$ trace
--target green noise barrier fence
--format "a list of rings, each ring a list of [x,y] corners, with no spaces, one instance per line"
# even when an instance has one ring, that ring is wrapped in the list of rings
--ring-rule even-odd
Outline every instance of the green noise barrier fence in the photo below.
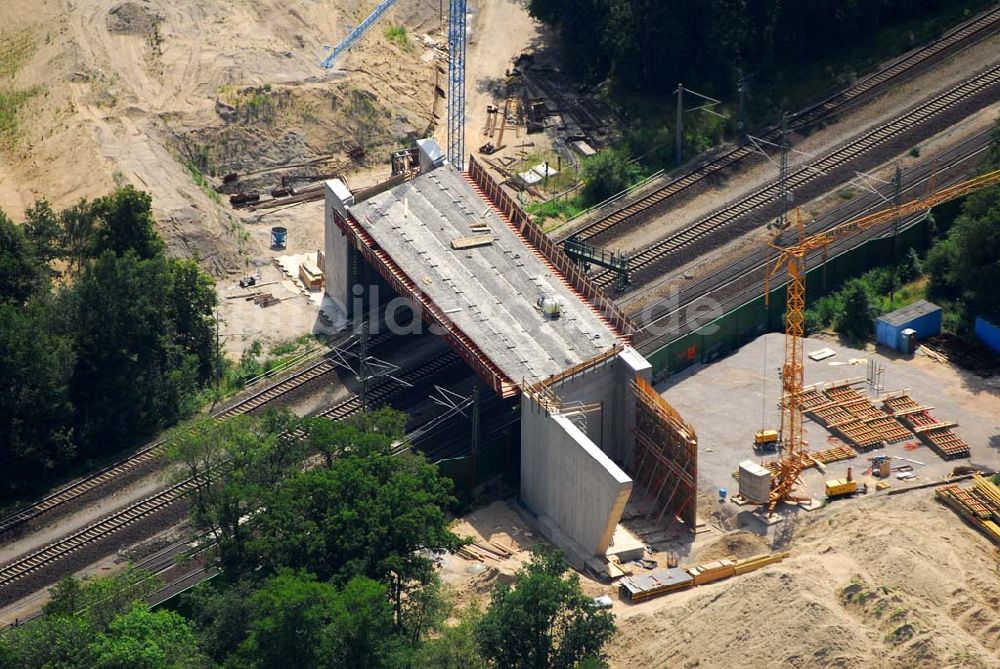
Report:
[[[785,285],[770,289],[768,304],[762,295],[732,309],[697,330],[680,336],[655,350],[643,352],[652,366],[654,379],[658,380],[680,371],[693,364],[710,362],[731,352],[765,332],[783,332],[783,318],[785,307]],[[807,305],[838,288],[846,281],[878,266],[892,264],[895,244],[895,258],[902,258],[911,248],[921,252],[929,246],[933,229],[931,219],[925,218],[898,232],[895,239],[891,236],[869,239],[854,247],[829,258],[825,264],[814,266],[806,272]]]

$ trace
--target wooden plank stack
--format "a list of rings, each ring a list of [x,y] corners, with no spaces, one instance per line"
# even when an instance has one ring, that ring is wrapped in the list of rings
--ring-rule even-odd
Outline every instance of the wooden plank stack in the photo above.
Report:
[[[957,484],[947,484],[936,489],[935,494],[938,499],[951,507],[970,524],[978,529],[995,543],[1000,545],[1000,488],[990,480],[978,474],[973,474],[974,485],[971,490],[963,489]]]
[[[941,421],[930,413],[931,407],[924,407],[915,402],[905,391],[885,397],[883,407],[906,425],[925,443],[944,459],[969,457],[969,446],[950,429],[958,423]]]

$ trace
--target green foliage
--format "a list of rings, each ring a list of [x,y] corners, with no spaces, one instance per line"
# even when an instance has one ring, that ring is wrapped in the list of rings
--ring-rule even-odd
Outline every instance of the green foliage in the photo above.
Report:
[[[169,456],[182,465],[178,476],[196,478],[197,484],[192,492],[191,519],[194,526],[211,534],[224,567],[233,575],[255,569],[257,562],[248,554],[247,545],[250,539],[250,527],[244,520],[265,506],[270,489],[299,467],[304,452],[301,441],[283,437],[295,428],[297,420],[291,413],[271,411],[260,417],[239,416],[213,426],[207,430],[182,430],[172,442]]]
[[[0,638],[0,663],[6,667],[85,669],[200,668],[206,666],[206,660],[197,649],[193,627],[178,614],[167,611],[152,612],[141,600],[159,587],[160,581],[146,572],[130,568],[114,576],[78,581],[69,575],[49,591],[53,598],[45,606],[45,616],[8,632]]]
[[[216,300],[212,281],[190,260],[167,259],[155,226],[149,195],[125,187],[106,197],[82,202],[58,214],[43,200],[27,210],[24,228],[14,225],[0,211],[0,379],[0,415],[16,417],[0,426],[0,454],[7,465],[0,475],[0,494],[8,495],[45,482],[45,476],[61,468],[130,447],[193,410],[198,387],[214,375],[215,343],[211,313]],[[56,267],[72,276],[53,286],[53,278],[61,276]]]
[[[411,44],[406,27],[402,25],[391,25],[386,28],[385,33],[386,38],[392,43],[402,48],[409,48]]]
[[[0,659],[5,667],[17,667],[25,669],[86,669],[94,666],[94,655],[90,645],[96,632],[93,625],[83,618],[75,616],[51,616],[45,617],[5,633],[0,639]]]
[[[532,203],[526,206],[526,212],[534,216],[534,220],[537,225],[542,225],[546,219],[550,218],[561,219],[565,220],[573,217],[585,209],[579,197],[574,197],[565,199],[552,200],[542,203]]]
[[[982,316],[992,321],[1000,317],[1000,294],[996,289],[1000,276],[1000,217],[1000,187],[995,187],[967,197],[961,214],[953,223],[945,238],[936,243],[928,254],[926,265],[930,279],[929,294],[934,298],[953,302],[969,317]]]
[[[487,664],[477,645],[476,630],[483,615],[476,604],[470,604],[458,614],[458,624],[441,628],[437,636],[427,639],[418,650],[414,666],[431,667],[438,669],[483,669]]]
[[[27,102],[32,98],[40,93],[42,89],[35,87],[24,89],[17,89],[4,86],[0,86],[0,146],[12,144],[16,142],[19,137],[19,125],[20,113]]]
[[[591,0],[583,3],[566,0],[530,0],[528,7],[532,15],[557,29],[567,49],[567,63],[581,75],[596,81],[608,76],[619,88],[661,93],[673,91],[677,82],[704,82],[701,88],[726,94],[735,93],[737,71],[757,74],[756,80],[777,80],[844,52],[859,51],[877,61],[882,41],[891,41],[889,48],[899,52],[917,45],[912,40],[939,31],[947,22],[961,20],[964,7],[984,7],[987,2],[946,2],[942,0],[859,0],[849,3],[827,0],[805,3],[768,1],[753,3],[711,0],[695,5],[678,0],[651,3],[634,0]],[[905,24],[905,30],[898,36],[887,31]]]
[[[827,327],[834,327],[837,331],[854,340],[862,341],[872,333],[874,319],[880,314],[894,310],[925,297],[926,283],[921,278],[924,268],[924,262],[912,248],[901,261],[895,265],[875,268],[845,284],[841,289],[814,301],[806,313],[806,333],[815,333]],[[866,326],[866,314],[871,322]]]
[[[208,197],[218,204],[222,203],[221,195],[219,194],[197,166],[190,162],[185,162],[184,166],[192,180]],[[203,162],[207,163],[207,157]]]
[[[497,585],[493,591],[489,610],[478,624],[476,634],[479,647],[489,666],[501,668],[518,667],[538,669],[575,667],[586,661],[588,666],[606,666],[606,659],[603,649],[615,632],[612,613],[596,607],[591,599],[583,594],[576,574],[566,576],[569,567],[561,553],[537,549],[531,560],[517,575],[514,587],[504,584]]]
[[[623,190],[640,179],[642,175],[640,167],[631,161],[629,156],[626,152],[616,148],[608,148],[584,160],[581,172],[581,176],[585,183],[581,191],[581,196],[583,203],[589,206],[598,203]]]
[[[343,583],[353,575],[363,575],[387,584],[396,606],[398,623],[402,621],[402,595],[416,584],[427,584],[433,576],[433,554],[456,549],[462,541],[449,530],[445,509],[454,504],[450,481],[438,475],[437,468],[417,455],[394,456],[390,449],[393,436],[368,432],[358,441],[348,441],[349,432],[340,432],[327,450],[339,453],[327,467],[306,471],[273,486],[261,501],[267,511],[257,519],[255,536],[251,541],[254,563],[273,571],[283,566],[307,570],[324,579]]]
[[[872,298],[866,285],[858,279],[852,279],[846,283],[841,291],[842,311],[837,326],[838,331],[854,341],[862,341],[868,338],[874,330],[874,320],[876,316],[876,310]]]
[[[44,612],[51,616],[61,616],[80,615],[96,628],[103,630],[119,615],[127,611],[161,586],[162,582],[159,578],[148,572],[134,567],[129,567],[123,571],[111,576],[97,578],[80,581],[69,575],[62,578],[57,585],[50,589],[50,601],[45,605]]]
[[[24,305],[33,294],[47,287],[47,278],[36,255],[35,248],[28,240],[23,229],[12,222],[0,210],[0,303],[10,304],[19,307]]]
[[[88,649],[93,658],[93,667],[100,669],[158,669],[166,667],[181,669],[199,669],[205,666],[205,659],[196,649],[196,638],[192,625],[179,614],[166,610],[152,611],[145,605],[137,604],[125,613],[118,615],[108,626],[106,631],[98,634]]]

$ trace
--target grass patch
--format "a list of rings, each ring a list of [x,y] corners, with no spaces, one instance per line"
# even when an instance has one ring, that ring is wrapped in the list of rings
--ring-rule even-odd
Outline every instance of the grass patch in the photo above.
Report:
[[[39,86],[23,89],[14,85],[13,79],[22,66],[35,52],[36,44],[28,30],[9,33],[0,33],[0,79],[8,79],[8,83],[0,84],[0,145],[8,146],[16,143],[19,135],[19,115],[25,104],[42,90]]]
[[[385,29],[385,36],[391,43],[395,44],[401,48],[408,49],[412,46],[406,27],[402,25],[391,25]]]
[[[540,226],[544,226],[547,219],[556,219],[560,221],[564,221],[580,213],[584,208],[578,197],[573,197],[568,199],[552,200],[546,202],[532,203],[526,206],[526,212],[534,217],[534,222]]]
[[[304,353],[316,344],[316,338],[309,333],[292,340],[276,345],[265,355],[261,341],[255,339],[237,363],[227,359],[222,360],[222,369],[217,390],[213,385],[202,390],[197,399],[197,406],[206,406],[231,396],[245,389],[247,383],[269,374]]]
[[[0,144],[8,145],[16,142],[19,136],[19,113],[25,104],[41,90],[36,87],[34,88],[21,90],[6,88],[0,88]]]
[[[194,183],[217,204],[221,204],[222,200],[220,195],[197,167],[189,161],[185,161],[184,164],[186,170]]]

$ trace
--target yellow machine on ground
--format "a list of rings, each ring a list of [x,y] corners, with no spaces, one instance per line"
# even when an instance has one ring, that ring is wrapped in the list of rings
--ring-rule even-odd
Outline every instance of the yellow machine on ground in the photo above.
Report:
[[[825,493],[828,500],[846,496],[852,495],[858,492],[858,485],[857,481],[853,479],[851,468],[848,468],[847,477],[839,479],[827,480],[825,484]]]
[[[755,451],[770,452],[774,452],[778,450],[780,444],[778,431],[773,429],[764,429],[755,432],[753,445]]]

